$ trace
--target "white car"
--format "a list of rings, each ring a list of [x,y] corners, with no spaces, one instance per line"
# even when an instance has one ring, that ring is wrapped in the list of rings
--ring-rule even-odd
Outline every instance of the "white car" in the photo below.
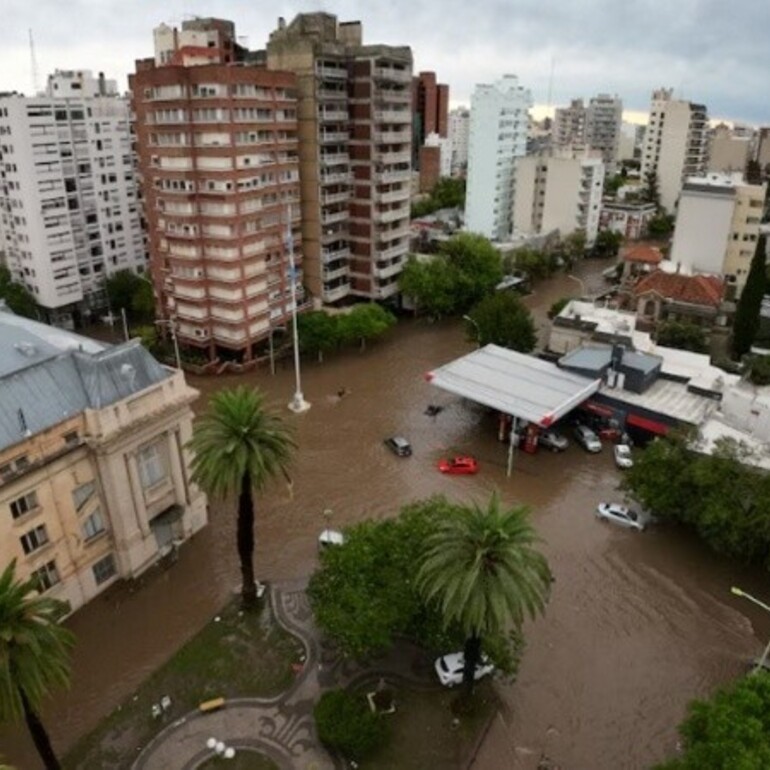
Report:
[[[591,453],[597,453],[602,451],[602,445],[598,436],[589,427],[579,424],[575,426],[574,434],[577,441],[585,450]]]
[[[633,464],[633,459],[630,446],[622,443],[614,446],[614,456],[616,465],[622,469],[632,468]]]
[[[642,531],[646,528],[647,520],[637,512],[622,504],[601,502],[597,507],[596,514],[600,521],[610,521],[624,527],[638,531]]]
[[[538,438],[539,445],[548,449],[554,452],[563,451],[567,449],[569,443],[566,438],[555,430],[544,430],[539,433]]]
[[[344,534],[336,530],[326,529],[321,532],[318,539],[319,548],[323,549],[332,546],[342,546],[345,542]]]
[[[442,685],[449,687],[461,684],[463,680],[464,658],[464,652],[449,654],[435,660],[435,670]],[[494,671],[494,665],[490,662],[486,656],[482,655],[481,661],[477,665],[474,677],[476,681],[490,674]]]

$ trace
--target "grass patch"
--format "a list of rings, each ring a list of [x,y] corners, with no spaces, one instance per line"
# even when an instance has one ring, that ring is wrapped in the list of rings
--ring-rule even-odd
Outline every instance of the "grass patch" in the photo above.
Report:
[[[377,754],[360,763],[361,770],[423,770],[427,768],[442,768],[446,770],[465,767],[478,738],[497,708],[498,702],[490,681],[482,681],[477,686],[471,707],[459,720],[458,725],[454,726],[453,702],[459,697],[459,692],[454,690],[428,691],[415,691],[399,688],[396,693],[397,712],[382,718],[391,720],[391,733],[389,741]]]
[[[227,759],[219,757],[214,757],[208,760],[199,766],[198,770],[280,770],[277,764],[263,754],[250,751],[238,751],[233,759]]]
[[[196,707],[203,701],[221,696],[226,698],[251,696],[268,697],[280,694],[293,680],[292,663],[299,661],[303,651],[300,642],[279,627],[267,605],[259,612],[239,613],[239,600],[234,600],[220,613],[218,622],[213,619],[164,665],[150,676],[133,695],[110,715],[91,733],[80,740],[64,759],[64,766],[70,770],[112,770],[130,765],[139,752],[162,728]],[[158,703],[163,696],[171,697],[171,707],[159,718],[152,718],[152,705]],[[273,765],[252,765],[261,769]]]

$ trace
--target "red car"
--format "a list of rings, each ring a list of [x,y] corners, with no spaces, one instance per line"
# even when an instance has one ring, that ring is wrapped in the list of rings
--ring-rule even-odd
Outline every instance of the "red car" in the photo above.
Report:
[[[443,473],[454,475],[459,475],[474,474],[478,472],[478,463],[473,457],[467,456],[458,456],[453,458],[440,460],[438,464],[438,469]]]

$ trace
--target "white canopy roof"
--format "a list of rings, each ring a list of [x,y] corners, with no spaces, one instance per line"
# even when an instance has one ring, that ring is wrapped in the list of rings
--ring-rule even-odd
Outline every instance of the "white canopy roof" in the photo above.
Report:
[[[524,354],[490,344],[428,373],[425,378],[432,384],[442,389],[513,416],[546,427],[559,419],[588,398],[599,389],[601,380],[593,380],[562,370],[552,363]]]

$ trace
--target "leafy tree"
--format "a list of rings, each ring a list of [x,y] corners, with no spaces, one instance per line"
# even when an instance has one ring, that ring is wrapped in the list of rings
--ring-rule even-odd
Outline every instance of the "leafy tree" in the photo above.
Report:
[[[572,299],[569,297],[563,297],[553,303],[549,309],[547,313],[547,317],[552,320],[557,316]]]
[[[438,605],[446,627],[457,623],[465,634],[463,684],[468,695],[472,694],[475,669],[481,658],[482,642],[486,635],[500,635],[511,623],[519,630],[526,616],[533,617],[544,609],[550,591],[551,575],[546,559],[536,548],[537,539],[526,508],[501,509],[497,495],[493,495],[485,510],[476,505],[458,510],[440,523],[438,528],[427,540],[427,549],[417,574],[417,586],[427,603]]]
[[[336,348],[340,342],[340,325],[338,316],[333,315],[324,311],[310,311],[298,315],[298,334],[301,351],[316,354],[319,362],[323,361],[324,354]]]
[[[623,241],[623,235],[611,230],[603,230],[598,233],[592,249],[592,254],[597,257],[602,258],[612,258],[617,256]]]
[[[659,325],[656,334],[657,343],[661,346],[702,353],[708,351],[708,342],[705,330],[700,326],[691,322],[683,321],[667,321]]]
[[[140,320],[145,321],[152,320],[154,313],[154,301],[152,287],[148,280],[125,268],[114,273],[105,280],[105,287],[110,307],[114,313],[125,309],[127,316],[134,321]]]
[[[15,720],[23,717],[46,770],[59,770],[60,765],[39,715],[43,700],[52,690],[69,685],[69,652],[74,640],[73,635],[59,623],[67,608],[64,603],[38,594],[38,584],[33,580],[19,581],[15,575],[16,562],[12,561],[0,575],[0,720]]]
[[[481,346],[492,343],[513,350],[526,353],[534,349],[537,341],[535,325],[530,312],[523,304],[518,296],[513,291],[500,291],[486,297],[472,310],[470,316],[474,323],[468,323],[470,333]]]
[[[720,690],[708,701],[696,700],[690,704],[687,717],[679,729],[683,742],[683,753],[680,757],[658,765],[656,770],[756,770],[770,767],[770,675],[761,672],[755,675],[743,677],[736,682]]]
[[[645,173],[644,180],[644,186],[642,192],[642,200],[655,204],[656,208],[660,210],[660,201],[659,182],[656,170],[650,170]]]
[[[456,299],[456,313],[460,314],[465,312],[493,290],[503,277],[502,259],[499,253],[489,240],[477,234],[462,233],[441,244],[440,255],[446,262],[453,276]]]
[[[359,340],[361,350],[365,349],[366,341],[378,338],[386,333],[396,322],[395,316],[376,303],[357,304],[349,313],[338,318],[338,326],[339,334],[344,341]]]
[[[621,174],[617,174],[605,180],[603,190],[604,194],[610,197],[615,197],[619,189],[625,184],[627,173],[625,175]]]
[[[414,301],[418,311],[436,319],[455,314],[456,300],[454,294],[454,275],[447,267],[445,263],[440,257],[427,261],[421,261],[412,256],[404,267],[399,279],[399,287],[402,293]]]
[[[673,232],[675,220],[673,216],[664,213],[660,213],[648,220],[647,227],[647,234],[650,238],[657,239],[665,239]]]
[[[587,238],[584,230],[575,230],[563,239],[563,245],[564,255],[567,261],[571,265],[576,261],[584,258],[586,253],[586,248]]]
[[[739,358],[749,352],[758,332],[760,323],[760,311],[765,288],[766,252],[766,236],[762,233],[758,239],[757,244],[746,281],[737,305],[733,326],[733,339],[732,344],[734,357]]]
[[[550,255],[543,251],[528,247],[523,247],[513,251],[510,257],[511,267],[523,271],[533,280],[538,280],[549,277],[554,271],[555,267],[550,257]]]
[[[442,177],[438,181],[430,196],[439,204],[439,208],[455,208],[464,206],[466,185],[464,178]]]
[[[372,754],[386,742],[388,737],[388,726],[381,714],[373,713],[361,693],[354,693],[338,689],[324,692],[315,707],[313,712],[319,738],[323,744],[340,753],[346,758],[355,762],[359,762]]]
[[[255,606],[257,599],[253,563],[254,539],[254,507],[253,492],[262,490],[269,479],[281,474],[289,481],[288,466],[296,444],[289,430],[280,417],[268,411],[264,404],[264,396],[259,390],[240,386],[233,389],[222,389],[210,398],[208,411],[195,423],[193,436],[188,446],[194,453],[192,464],[192,479],[212,497],[222,499],[238,494],[237,544],[242,580],[242,601],[245,608]]]
[[[749,380],[754,384],[760,386],[770,385],[770,356],[758,356],[752,359],[750,363]]]
[[[10,271],[5,266],[0,266],[0,300],[4,300],[10,310],[19,315],[30,318],[38,318],[37,305],[33,296],[24,285],[13,281]]]

